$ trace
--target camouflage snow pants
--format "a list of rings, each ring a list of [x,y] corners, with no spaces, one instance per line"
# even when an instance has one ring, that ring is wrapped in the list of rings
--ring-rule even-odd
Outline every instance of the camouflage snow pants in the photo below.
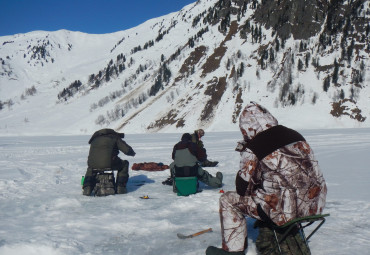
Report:
[[[245,196],[243,197],[232,191],[230,191],[223,194],[220,198],[220,219],[221,225],[222,243],[222,247],[224,250],[232,252],[243,251],[247,248],[247,226],[245,216],[249,216],[256,219],[260,219],[257,212],[257,206],[253,200],[249,197]]]

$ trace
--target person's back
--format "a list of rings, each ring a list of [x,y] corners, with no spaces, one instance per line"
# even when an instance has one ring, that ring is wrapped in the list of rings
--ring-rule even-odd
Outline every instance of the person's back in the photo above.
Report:
[[[244,192],[239,192],[243,195],[249,196],[253,199],[254,203],[260,206],[260,212],[266,214],[276,225],[281,225],[297,217],[301,217],[321,213],[325,205],[326,191],[326,184],[312,150],[302,135],[296,131],[278,124],[277,120],[265,109],[258,105],[252,104],[244,110],[240,118],[240,127],[246,142],[246,150],[241,150],[241,166],[246,162],[253,164],[252,171],[247,167],[239,171],[238,176],[239,180],[243,175],[248,186]]]
[[[106,168],[110,167],[112,160],[113,151],[118,150],[116,149],[115,149],[117,142],[117,136],[112,134],[110,134],[104,133],[96,137],[91,141],[89,153],[88,158],[88,165],[94,168]]]
[[[118,157],[119,151],[120,151],[129,156],[135,156],[134,150],[121,138],[125,137],[123,133],[119,133],[111,129],[102,129],[95,132],[89,141],[90,147],[88,158],[88,168],[85,175],[83,186],[83,195],[89,196],[95,187],[96,181],[97,171],[106,171],[106,169],[114,170],[118,170],[116,180],[116,192],[119,194],[127,193],[126,186],[129,176],[128,171],[129,163],[127,160],[123,160]]]
[[[174,161],[171,165],[171,177],[173,178],[177,177],[196,176],[201,181],[212,187],[221,187],[223,177],[221,172],[217,172],[215,177],[214,177],[206,171],[199,165],[199,161],[204,160],[203,155],[200,151],[199,147],[194,143],[192,142],[190,133],[184,133],[180,141],[173,148],[172,154],[172,158]],[[174,183],[174,192],[176,192],[175,183]]]
[[[254,199],[256,203],[261,205],[264,210],[276,224],[281,225],[294,218],[308,216],[314,214],[321,214],[325,204],[326,185],[316,160],[310,147],[306,141],[300,141],[285,146],[277,150],[259,162],[263,180],[262,185],[263,189],[258,189],[258,195]],[[277,197],[276,204],[266,200],[266,197]]]
[[[189,133],[185,133],[182,137],[181,141],[174,146],[173,150],[172,157],[176,166],[178,167],[191,166],[189,167],[195,166],[198,162],[203,160],[199,152],[199,148],[196,145],[196,144],[191,141],[191,137]]]
[[[190,152],[187,147],[184,149],[178,150],[176,151],[174,161],[176,166],[180,167],[189,166],[193,166],[197,164],[197,158],[192,154]]]
[[[247,246],[247,224],[245,216],[251,217],[268,224],[280,226],[293,219],[311,215],[321,214],[324,208],[327,190],[325,181],[310,147],[303,137],[296,131],[278,124],[277,120],[267,109],[256,103],[251,102],[242,111],[239,118],[239,125],[243,138],[238,144],[236,150],[240,152],[241,158],[235,181],[236,191],[229,191],[220,196],[220,215],[222,242],[222,249],[210,245],[206,251],[207,255],[243,254]]]

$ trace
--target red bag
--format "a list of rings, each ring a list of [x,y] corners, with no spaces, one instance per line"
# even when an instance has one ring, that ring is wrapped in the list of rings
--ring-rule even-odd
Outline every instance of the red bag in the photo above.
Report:
[[[169,166],[162,163],[149,162],[146,162],[142,163],[134,163],[132,166],[132,170],[136,170],[153,171],[162,171],[166,169],[169,169]]]

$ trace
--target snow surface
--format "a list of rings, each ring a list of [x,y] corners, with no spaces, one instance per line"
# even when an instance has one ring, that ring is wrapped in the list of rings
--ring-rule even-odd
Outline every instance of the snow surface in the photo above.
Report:
[[[130,171],[127,194],[104,197],[86,197],[82,195],[80,181],[86,170],[86,162],[89,148],[88,143],[89,135],[61,136],[0,137],[0,255],[21,254],[53,255],[94,254],[130,254],[134,255],[157,254],[205,254],[205,250],[210,244],[220,247],[221,241],[218,210],[219,189],[211,189],[201,184],[203,191],[188,197],[180,197],[172,192],[172,187],[160,184],[170,175],[168,170],[160,172]],[[300,130],[314,150],[328,185],[327,205],[324,212],[331,215],[319,231],[311,238],[310,247],[313,255],[326,254],[368,254],[370,247],[370,197],[368,159],[370,152],[370,129],[355,129]],[[206,168],[212,175],[221,170],[224,175],[224,190],[235,190],[234,180],[239,164],[239,155],[234,149],[237,141],[241,139],[240,132],[207,132],[204,140],[210,159],[220,161],[219,166],[215,168]],[[181,138],[181,133],[167,134],[126,134],[126,141],[138,152],[134,158],[121,155],[122,159],[128,159],[130,163],[155,161],[167,164],[171,163],[172,146]],[[256,255],[255,241],[258,231],[252,228],[254,219],[248,218],[249,247],[247,255]],[[188,235],[210,227],[214,231],[191,239],[181,240],[177,238],[177,233]],[[146,194],[153,199],[146,200],[138,198]]]

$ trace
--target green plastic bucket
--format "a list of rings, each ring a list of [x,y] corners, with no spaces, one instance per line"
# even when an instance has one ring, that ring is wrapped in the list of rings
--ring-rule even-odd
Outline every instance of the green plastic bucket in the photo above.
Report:
[[[197,191],[198,181],[197,177],[175,177],[175,183],[177,191],[177,195],[180,196],[187,196],[191,194],[195,194]]]

